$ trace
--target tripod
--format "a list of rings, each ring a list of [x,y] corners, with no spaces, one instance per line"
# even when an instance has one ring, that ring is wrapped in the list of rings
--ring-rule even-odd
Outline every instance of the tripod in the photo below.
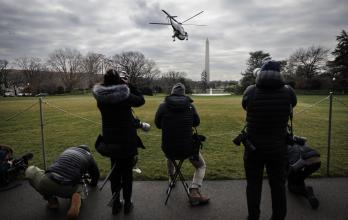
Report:
[[[101,191],[104,187],[105,186],[107,181],[110,179],[111,175],[115,169],[116,168],[116,164],[114,164],[102,184],[99,188],[99,191]],[[120,186],[119,189],[118,189],[113,193],[112,197],[108,203],[107,202],[107,206],[112,207],[114,201],[119,195],[121,188]]]

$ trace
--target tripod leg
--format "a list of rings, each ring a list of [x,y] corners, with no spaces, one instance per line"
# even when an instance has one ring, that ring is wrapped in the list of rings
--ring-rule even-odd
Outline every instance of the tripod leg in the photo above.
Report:
[[[99,191],[101,191],[104,187],[107,181],[110,179],[111,175],[113,172],[116,166],[116,163],[115,163],[105,179],[101,186],[100,188],[99,186]]]
[[[120,190],[117,190],[117,192],[113,193],[111,200],[108,202],[107,206],[112,207],[115,199],[119,196]]]

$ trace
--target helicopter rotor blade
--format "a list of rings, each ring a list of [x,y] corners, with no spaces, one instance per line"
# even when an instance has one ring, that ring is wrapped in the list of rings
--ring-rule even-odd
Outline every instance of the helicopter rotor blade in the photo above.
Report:
[[[205,25],[195,24],[181,24],[184,25],[197,26],[207,26],[209,25]]]
[[[182,22],[181,21],[182,24],[191,19],[195,17],[204,12],[205,11],[202,11],[193,16],[189,18]]]
[[[150,24],[163,25],[172,25],[169,23],[165,23],[153,22],[148,23]]]

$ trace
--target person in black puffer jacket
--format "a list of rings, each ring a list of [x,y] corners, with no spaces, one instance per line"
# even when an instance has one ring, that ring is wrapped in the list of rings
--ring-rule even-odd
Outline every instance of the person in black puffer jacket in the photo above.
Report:
[[[128,214],[134,206],[131,200],[133,176],[132,170],[136,161],[137,149],[140,145],[136,130],[135,119],[132,113],[132,107],[137,107],[142,106],[145,102],[144,98],[134,86],[128,84],[128,76],[126,73],[122,73],[122,78],[116,70],[110,68],[104,76],[104,83],[95,85],[93,88],[93,95],[97,101],[97,105],[101,113],[102,119],[102,127],[103,141],[107,144],[113,147],[113,154],[111,157],[111,166],[117,164],[111,176],[111,190],[113,194],[115,193],[119,196],[114,201],[112,209],[112,214],[116,214],[122,209],[122,202],[120,201],[119,194],[121,188],[123,189],[124,207],[124,213]]]
[[[81,199],[85,199],[87,195],[86,196],[83,190],[83,178],[90,179],[90,185],[94,188],[97,184],[99,177],[99,170],[97,165],[87,146],[85,145],[81,145],[77,147],[71,147],[67,149],[57,158],[53,164],[48,167],[46,171],[42,170],[35,166],[30,166],[25,170],[25,175],[29,182],[48,202],[47,207],[53,209],[58,208],[58,202],[57,197],[67,198],[71,198],[71,205],[68,214],[68,219],[75,219],[78,217],[81,204]]]
[[[251,85],[245,90],[242,101],[242,106],[246,111],[246,130],[249,141],[253,144],[256,149],[252,151],[250,148],[245,148],[244,157],[244,164],[247,182],[247,189],[248,219],[259,219],[260,213],[259,209],[261,197],[263,173],[264,167],[266,167],[272,196],[272,206],[273,212],[272,219],[277,220],[284,219],[286,215],[286,196],[285,188],[287,161],[287,125],[292,109],[297,103],[297,98],[292,88],[284,84],[284,80],[280,72],[280,63],[272,60],[267,60],[262,66],[256,78],[256,85]]]
[[[161,147],[167,158],[169,158],[173,160],[189,158],[190,161],[195,168],[195,172],[192,183],[190,187],[190,203],[193,205],[204,204],[208,203],[209,199],[208,197],[201,194],[200,191],[205,173],[206,167],[202,154],[198,151],[198,155],[194,152],[192,134],[193,136],[192,128],[197,127],[200,123],[200,119],[193,104],[192,105],[193,100],[189,97],[185,95],[185,85],[178,83],[172,87],[171,95],[166,97],[163,103],[161,103],[156,113],[155,120],[156,127],[162,130],[162,143]],[[174,166],[171,161],[167,159],[168,174],[171,180],[173,178],[174,170]]]

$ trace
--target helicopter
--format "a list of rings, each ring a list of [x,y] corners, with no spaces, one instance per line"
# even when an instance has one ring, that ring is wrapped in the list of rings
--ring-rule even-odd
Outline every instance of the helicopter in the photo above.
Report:
[[[206,25],[188,24],[184,24],[184,23],[193,18],[204,12],[205,11],[202,11],[187,19],[182,22],[180,22],[175,19],[178,16],[171,16],[169,13],[162,9],[162,12],[166,14],[168,19],[168,21],[167,23],[155,22],[151,22],[148,24],[165,25],[171,25],[173,29],[173,36],[172,34],[173,41],[175,41],[175,37],[179,39],[180,40],[188,40],[188,34],[184,29],[182,25],[186,25],[203,26],[208,26]]]

